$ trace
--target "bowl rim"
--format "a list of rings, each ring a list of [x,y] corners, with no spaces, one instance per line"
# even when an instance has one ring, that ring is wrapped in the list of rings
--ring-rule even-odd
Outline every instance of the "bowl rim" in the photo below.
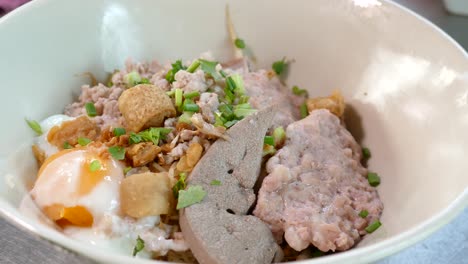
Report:
[[[422,222],[397,235],[360,248],[312,259],[297,261],[294,263],[324,264],[329,263],[361,263],[367,263],[381,259],[417,243],[430,235],[453,219],[463,210],[468,207],[468,187],[465,187],[464,191],[459,195],[444,209]],[[17,209],[9,204],[4,198],[0,196],[0,216],[10,223],[32,235],[40,237],[48,241],[91,259],[108,263],[135,263],[139,264],[166,263],[161,261],[135,258],[129,256],[110,254],[106,251],[99,250],[89,245],[68,237],[63,234],[45,227],[41,224],[29,222],[26,216],[22,215]],[[468,60],[468,52],[456,41],[448,34],[426,18],[399,3],[397,3],[392,0],[377,0],[388,5],[392,5],[423,23],[443,37],[445,39]],[[0,18],[0,27],[9,22],[12,18],[21,15],[25,10],[33,9],[58,0],[35,0],[27,3]]]

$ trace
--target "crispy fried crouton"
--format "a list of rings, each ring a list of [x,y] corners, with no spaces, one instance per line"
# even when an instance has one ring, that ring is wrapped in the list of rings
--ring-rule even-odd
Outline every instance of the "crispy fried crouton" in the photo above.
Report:
[[[153,161],[157,156],[157,154],[161,152],[161,148],[155,145],[151,142],[143,142],[141,143],[135,144],[128,147],[126,153],[126,157],[131,161],[133,166],[136,167],[142,166],[147,164]]]
[[[345,106],[344,98],[343,97],[339,91],[334,91],[330,96],[326,97],[320,97],[307,99],[307,102],[306,102],[309,113],[310,112],[317,109],[327,109],[332,113],[338,117],[341,118],[343,117]]]
[[[94,121],[90,119],[86,116],[81,116],[73,120],[63,122],[60,126],[55,126],[51,128],[47,136],[47,140],[52,144],[56,146],[60,149],[63,149],[64,143],[67,142],[73,146],[78,144],[78,138],[83,137],[88,138],[94,141],[98,136],[100,131],[99,128]]]

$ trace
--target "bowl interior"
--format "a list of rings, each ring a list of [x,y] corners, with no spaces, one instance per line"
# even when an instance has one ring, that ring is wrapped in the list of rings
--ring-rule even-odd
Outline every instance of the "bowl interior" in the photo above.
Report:
[[[352,252],[327,257],[329,263],[352,256],[353,251],[359,256],[352,261],[376,259],[403,247],[417,231],[419,237],[445,222],[468,203],[468,179],[465,175],[468,165],[464,160],[468,150],[467,130],[468,126],[468,58],[460,47],[437,29],[395,5],[384,1],[355,0],[287,1],[252,1],[242,0],[229,3],[232,19],[238,33],[254,51],[260,67],[269,68],[272,62],[285,57],[293,60],[286,83],[308,89],[311,96],[327,95],[336,88],[342,91],[349,106],[346,115],[348,127],[360,143],[373,151],[368,167],[381,175],[382,183],[378,189],[385,206],[380,230],[366,237]],[[24,122],[25,117],[38,120],[59,112],[79,93],[81,84],[89,82],[81,73],[92,72],[103,81],[106,73],[122,67],[128,57],[138,61],[157,59],[162,62],[181,58],[190,59],[209,49],[221,62],[232,58],[232,51],[225,24],[225,1],[206,0],[196,1],[124,1],[86,0],[80,1],[36,0],[0,20],[0,73],[4,98],[0,113],[3,134],[0,151],[0,183],[2,211],[27,227],[69,247],[97,258],[89,247],[67,239],[38,221],[21,214],[16,209],[35,179],[36,165],[28,146],[33,135]],[[393,250],[383,248],[383,240],[392,242]],[[381,253],[370,250],[381,247]],[[416,229],[424,224],[427,230]]]

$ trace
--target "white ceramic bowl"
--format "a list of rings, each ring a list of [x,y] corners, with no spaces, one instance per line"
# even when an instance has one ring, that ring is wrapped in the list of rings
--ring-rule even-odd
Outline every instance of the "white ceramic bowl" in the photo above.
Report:
[[[376,232],[368,236],[353,250],[304,262],[311,263],[361,263],[370,262],[396,252],[424,238],[449,221],[468,204],[468,163],[465,159],[468,155],[468,56],[450,37],[417,15],[392,3],[377,0],[257,1],[241,0],[230,3],[232,18],[239,34],[253,48],[261,66],[268,67],[273,61],[285,56],[294,60],[287,83],[309,88],[310,95],[325,95],[337,87],[342,90],[350,106],[348,120],[351,130],[358,139],[372,150],[371,169],[380,173],[383,182],[378,188],[385,207],[382,218],[383,226]],[[35,162],[30,152],[17,152],[28,145],[33,135],[24,122],[24,116],[38,120],[55,113],[59,113],[86,80],[76,73],[92,72],[102,79],[105,73],[121,67],[126,58],[131,57],[137,60],[190,58],[210,49],[221,60],[227,60],[232,55],[225,27],[224,1],[210,0],[187,1],[179,0],[151,0],[129,1],[84,0],[78,1],[36,0],[0,19],[0,75],[3,98],[0,110],[2,132],[0,154],[0,210],[7,219],[43,237],[96,260],[109,263],[155,263],[149,261],[133,259],[125,253],[111,254],[68,238],[56,231],[20,213],[16,208],[35,178]]]

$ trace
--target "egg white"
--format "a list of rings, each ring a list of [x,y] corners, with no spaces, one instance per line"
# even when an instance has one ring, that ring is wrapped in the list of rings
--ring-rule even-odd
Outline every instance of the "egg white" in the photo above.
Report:
[[[53,115],[40,122],[40,123],[43,133],[43,134],[39,136],[34,139],[34,144],[36,144],[40,149],[44,151],[44,152],[47,158],[48,157],[58,152],[59,150],[56,146],[52,145],[47,139],[48,134],[51,128],[55,126],[60,125],[66,121],[73,120],[76,118],[65,115]]]

